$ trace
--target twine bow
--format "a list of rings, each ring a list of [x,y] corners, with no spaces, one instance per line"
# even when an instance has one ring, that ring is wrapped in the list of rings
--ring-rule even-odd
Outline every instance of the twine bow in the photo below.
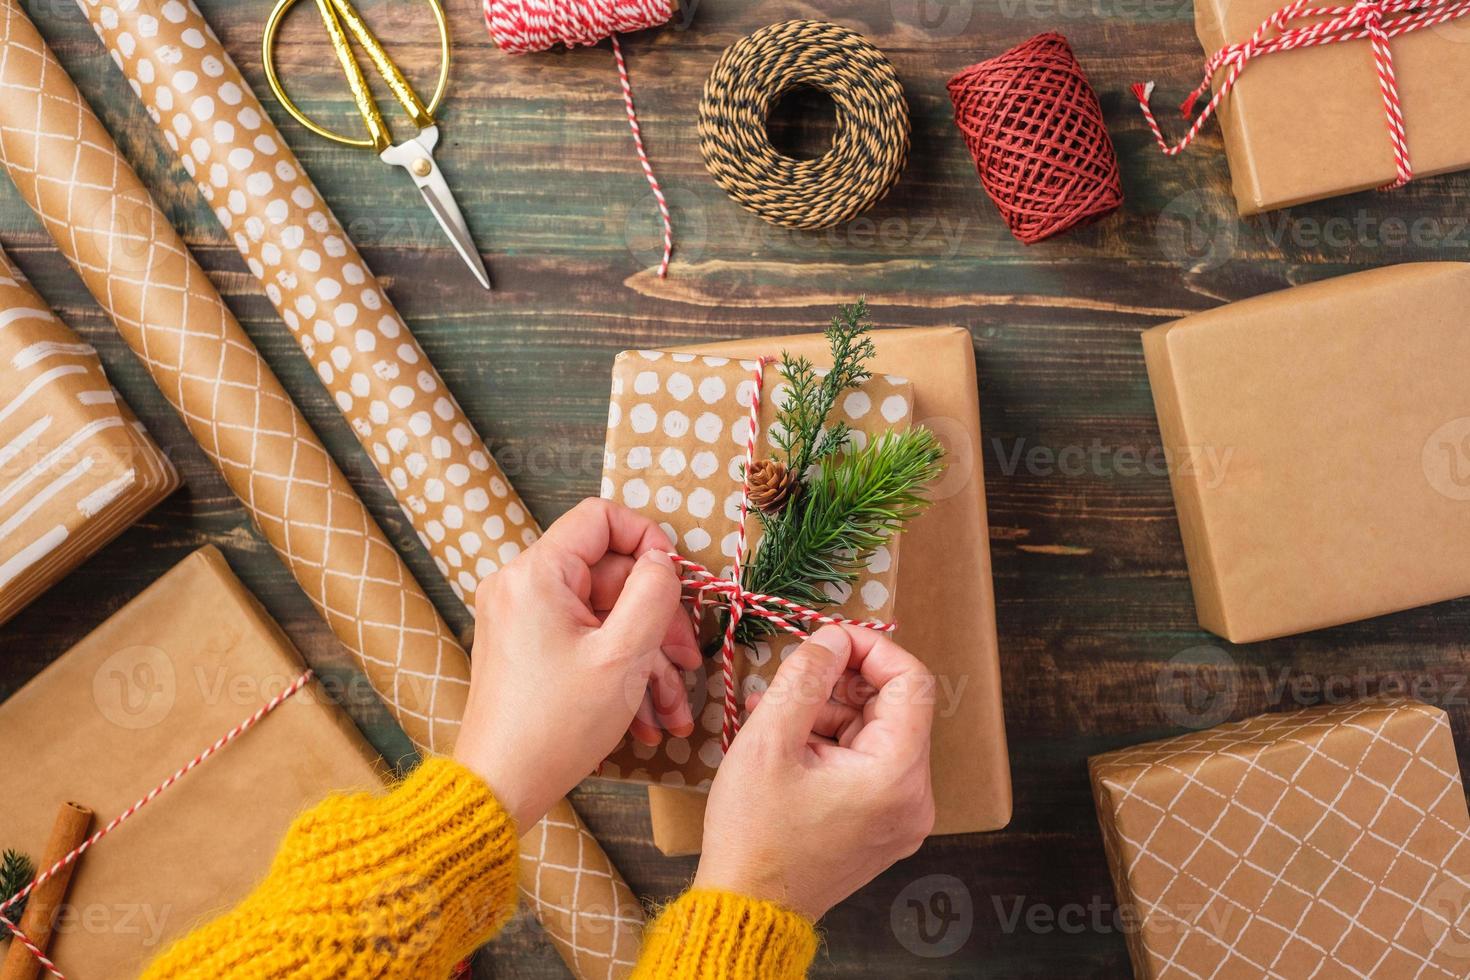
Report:
[[[857,620],[828,614],[782,597],[753,592],[744,588],[741,581],[747,545],[747,525],[751,507],[750,471],[755,459],[764,371],[769,358],[757,358],[752,379],[744,465],[742,471],[741,503],[736,546],[730,579],[721,578],[702,565],[674,552],[668,554],[687,574],[683,576],[684,589],[693,593],[697,617],[706,598],[721,601],[728,607],[728,618],[721,648],[721,669],[724,688],[724,710],[721,737],[722,750],[727,752],[739,728],[739,699],[734,676],[736,633],[740,620],[747,615],[765,619],[783,631],[804,639],[809,635],[810,624],[854,626],[886,633],[894,631],[897,624],[871,620]]]
[[[1397,178],[1381,189],[1388,190],[1402,186],[1414,177],[1407,143],[1405,125],[1389,41],[1398,36],[1455,20],[1470,11],[1470,0],[1363,0],[1350,6],[1310,6],[1307,0],[1295,0],[1264,21],[1246,41],[1222,47],[1205,62],[1202,83],[1181,103],[1181,115],[1190,118],[1197,100],[1207,92],[1217,71],[1226,71],[1220,86],[1179,142],[1168,144],[1149,105],[1154,83],[1132,85],[1146,121],[1163,153],[1174,157],[1188,147],[1236,83],[1242,71],[1255,58],[1276,52],[1367,39],[1371,42],[1377,76],[1385,110],[1388,136],[1394,154]],[[1311,22],[1291,27],[1298,21]]]
[[[44,882],[54,877],[77,860],[80,856],[172,786],[220,750],[259,723],[263,718],[305,687],[315,674],[308,668],[287,687],[245,719],[236,725],[74,849],[38,875],[24,888],[0,905],[0,929],[7,931],[32,954],[46,971],[58,980],[67,980],[56,965],[6,914],[14,906],[22,901]]]

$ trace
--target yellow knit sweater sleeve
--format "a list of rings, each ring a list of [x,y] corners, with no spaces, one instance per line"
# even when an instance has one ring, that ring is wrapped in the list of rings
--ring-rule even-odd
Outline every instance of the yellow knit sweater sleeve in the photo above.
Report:
[[[331,797],[300,816],[290,828],[265,880],[237,907],[178,941],[145,971],[144,980],[303,980],[307,978],[394,978],[436,980],[447,978],[456,963],[494,935],[515,908],[517,838],[513,823],[483,781],[450,759],[430,758],[388,795],[354,794]]]
[[[517,843],[513,822],[480,778],[451,759],[432,758],[386,795],[356,794],[331,797],[298,818],[288,832],[265,880],[238,906],[174,944],[147,969],[143,980],[304,980],[308,978],[447,978],[453,966],[493,936],[515,910]],[[801,980],[816,952],[817,938],[811,922],[773,904],[720,892],[695,890],[678,899],[649,927],[635,977],[647,980]]]

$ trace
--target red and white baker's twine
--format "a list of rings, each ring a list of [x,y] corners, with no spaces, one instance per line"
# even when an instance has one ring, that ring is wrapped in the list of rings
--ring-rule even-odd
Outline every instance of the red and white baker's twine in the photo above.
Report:
[[[694,594],[696,610],[702,609],[703,599],[710,597],[723,600],[729,610],[721,651],[721,669],[724,688],[724,712],[722,728],[722,749],[727,751],[739,729],[739,699],[734,672],[737,625],[746,614],[764,618],[780,629],[798,637],[807,638],[810,624],[862,627],[880,632],[893,632],[897,624],[873,620],[858,620],[830,615],[782,597],[748,591],[740,583],[747,545],[747,524],[751,507],[749,474],[755,459],[766,356],[757,359],[752,379],[736,548],[730,579],[720,578],[702,565],[673,552],[669,556],[685,571],[684,586]]]
[[[605,39],[610,39],[637,156],[656,201],[664,228],[664,249],[658,275],[666,278],[673,249],[672,219],[666,199],[646,151],[634,104],[633,93],[618,35],[661,25],[671,19],[675,6],[666,0],[484,0],[484,14],[493,40],[500,49],[510,53],[544,52],[559,43],[570,47],[595,45]]]
[[[48,972],[59,980],[66,980],[57,967],[4,913],[31,894],[36,888],[78,860],[80,856],[218,751],[249,730],[288,699],[304,688],[315,674],[308,668],[293,683],[230,730],[50,867],[38,875],[23,889],[0,905],[0,926],[9,931],[15,939],[31,952]]]
[[[1276,52],[1367,39],[1371,42],[1377,76],[1385,110],[1388,134],[1394,155],[1398,178],[1383,189],[1400,187],[1414,177],[1389,40],[1398,36],[1452,21],[1470,12],[1470,0],[1365,0],[1350,6],[1310,6],[1306,0],[1295,0],[1272,15],[1244,42],[1223,47],[1206,62],[1202,82],[1181,105],[1182,116],[1189,118],[1197,100],[1209,90],[1215,74],[1223,68],[1226,73],[1219,87],[1181,140],[1172,145],[1166,140],[1149,105],[1154,82],[1132,86],[1146,121],[1162,151],[1172,157],[1187,148],[1235,85],[1242,71],[1253,59]],[[1289,26],[1298,21],[1316,21],[1299,26]]]

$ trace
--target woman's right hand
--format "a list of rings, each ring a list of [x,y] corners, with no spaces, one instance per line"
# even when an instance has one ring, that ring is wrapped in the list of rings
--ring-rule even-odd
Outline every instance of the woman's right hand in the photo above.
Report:
[[[765,694],[752,698],[753,710],[720,766],[711,789],[705,820],[704,848],[694,885],[772,901],[815,920],[898,860],[915,852],[934,826],[934,806],[930,776],[930,734],[933,710],[933,677],[919,661],[886,636],[865,628],[823,627],[784,661]]]

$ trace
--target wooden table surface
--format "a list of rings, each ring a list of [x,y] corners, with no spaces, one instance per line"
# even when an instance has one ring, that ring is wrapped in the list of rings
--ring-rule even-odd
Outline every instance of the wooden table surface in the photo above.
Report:
[[[492,298],[475,285],[402,175],[371,157],[314,139],[276,110],[276,120],[539,519],[547,523],[597,487],[611,357],[626,347],[817,329],[836,304],[865,292],[883,325],[963,324],[974,336],[1016,815],[1006,832],[937,839],[831,914],[816,976],[1125,977],[1125,934],[1107,874],[1083,762],[1089,754],[1177,731],[1193,714],[1236,717],[1405,682],[1449,709],[1463,750],[1470,602],[1454,602],[1277,642],[1234,648],[1198,630],[1137,335],[1152,324],[1290,284],[1401,261],[1470,258],[1465,175],[1424,180],[1392,195],[1364,193],[1244,221],[1235,217],[1217,130],[1179,160],[1158,155],[1126,93],[1129,82],[1156,77],[1170,99],[1193,85],[1201,61],[1186,0],[858,0],[829,13],[820,3],[706,0],[672,26],[625,41],[647,142],[675,210],[679,248],[671,276],[659,281],[653,203],[635,160],[607,47],[511,58],[492,48],[473,2],[453,0],[456,57],[439,158],[498,284]],[[794,17],[835,17],[873,39],[894,61],[912,102],[915,153],[900,186],[872,212],[830,232],[798,234],[768,226],[731,203],[703,171],[693,127],[702,80],[722,49],[760,26]],[[350,674],[343,652],[8,183],[0,181],[0,240],[59,313],[98,348],[114,381],[182,471],[187,487],[0,630],[0,696],[6,696],[192,549],[215,543],[318,668]],[[1121,159],[1127,202],[1121,215],[1030,249],[1010,239],[981,190],[953,125],[943,82],[961,67],[1053,28],[1069,36],[1099,93]],[[466,623],[343,422],[228,240],[69,0],[28,0],[32,15],[452,624]],[[654,851],[643,792],[604,784],[578,791],[575,801],[638,893],[653,900],[676,894],[694,867]],[[282,60],[308,108],[347,124],[351,105],[308,8],[288,26]],[[940,873],[959,877],[974,914],[929,945],[900,942],[889,916],[905,887]],[[361,0],[360,7],[410,74],[428,84],[436,52],[427,9],[411,0]],[[201,7],[249,78],[264,93],[257,45],[269,0],[202,0]],[[478,976],[560,977],[565,969],[534,926],[513,927],[479,959]],[[1170,659],[1210,644],[1226,652],[1223,687],[1192,692],[1171,686]],[[776,128],[783,142],[810,150],[828,136],[831,119],[807,99]],[[381,708],[354,707],[358,723],[390,758],[407,747]]]

